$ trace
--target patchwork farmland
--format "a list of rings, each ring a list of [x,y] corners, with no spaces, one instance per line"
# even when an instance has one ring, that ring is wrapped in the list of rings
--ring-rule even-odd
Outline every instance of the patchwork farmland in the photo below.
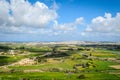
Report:
[[[79,44],[57,44],[49,43],[51,44],[29,43],[0,43],[0,79],[3,80],[119,80],[120,78],[120,45],[110,44],[98,44],[83,44],[85,45]]]

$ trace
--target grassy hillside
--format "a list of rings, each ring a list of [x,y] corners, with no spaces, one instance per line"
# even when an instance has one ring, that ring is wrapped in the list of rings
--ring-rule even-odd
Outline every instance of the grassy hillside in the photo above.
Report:
[[[59,47],[53,46],[30,46],[32,47],[28,49],[28,46],[24,46],[24,48],[18,48],[18,44],[16,49],[15,45],[14,44],[14,49],[17,50],[13,56],[13,54],[9,54],[9,50],[11,50],[11,47],[7,52],[3,50],[2,49],[1,53],[7,53],[5,54],[1,54],[0,57],[0,79],[3,80],[119,80],[120,78],[120,69],[117,69],[110,66],[115,65],[120,65],[119,60],[120,62],[120,51],[110,50],[105,49],[101,48],[87,47],[76,46],[72,47],[67,45],[68,46],[57,46]],[[33,50],[33,49],[38,51],[30,51],[29,49]],[[33,63],[35,64],[30,64],[31,61],[35,62]]]

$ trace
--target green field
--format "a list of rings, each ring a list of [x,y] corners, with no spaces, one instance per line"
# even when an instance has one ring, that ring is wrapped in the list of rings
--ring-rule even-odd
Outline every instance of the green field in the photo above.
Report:
[[[16,44],[18,45],[9,45],[9,48],[4,45],[0,50],[2,54],[0,56],[0,80],[120,80],[120,67],[116,68],[110,66],[120,65],[119,60],[120,62],[120,51],[118,50],[110,50],[105,48],[87,47],[86,47],[75,45],[72,47],[68,45],[62,45],[57,46],[57,47],[53,45],[43,46],[31,46],[21,45],[23,46]],[[14,50],[14,54],[10,54],[10,50]]]

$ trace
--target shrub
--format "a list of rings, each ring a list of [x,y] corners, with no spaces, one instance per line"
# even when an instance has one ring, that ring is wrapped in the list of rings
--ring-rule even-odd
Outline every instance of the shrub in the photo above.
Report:
[[[59,72],[62,71],[58,68],[50,68],[49,71],[54,72]]]
[[[85,76],[86,75],[82,74],[78,76],[78,79],[85,79]]]

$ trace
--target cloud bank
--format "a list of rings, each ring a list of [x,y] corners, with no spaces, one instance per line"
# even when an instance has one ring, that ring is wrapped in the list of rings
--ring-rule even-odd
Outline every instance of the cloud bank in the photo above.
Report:
[[[71,34],[74,33],[73,37],[74,36],[82,37],[83,38],[87,36],[89,38],[95,37],[98,38],[107,38],[112,39],[113,37],[117,40],[119,40],[120,35],[120,13],[118,13],[113,17],[111,13],[105,13],[105,15],[103,16],[99,16],[95,18],[93,18],[89,24],[84,22],[84,17],[80,17],[76,18],[73,22],[65,23],[59,23],[58,20],[57,21],[59,15],[58,14],[56,10],[60,9],[59,8],[59,7],[55,1],[53,1],[53,4],[50,9],[46,4],[45,4],[39,1],[38,1],[33,4],[32,4],[27,0],[10,0],[10,2],[9,2],[6,0],[0,0],[0,36],[2,36],[14,34],[19,34],[36,35],[36,34],[40,36],[42,35],[53,36],[66,36]],[[81,30],[80,27],[84,27],[84,30]]]
[[[82,24],[83,22],[83,18],[81,17],[76,19],[75,22],[71,23],[67,23],[59,24],[57,20],[58,16],[57,12],[55,11],[59,8],[58,7],[55,1],[53,1],[53,3],[52,8],[50,8],[46,5],[43,3],[38,1],[33,4],[32,4],[27,0],[10,0],[10,2],[8,2],[5,0],[1,0],[0,3],[0,33],[7,34],[15,34],[19,33],[23,34],[24,33],[28,34],[26,33],[39,34],[58,35],[62,33],[66,33],[67,32],[72,31],[77,28],[77,26]]]
[[[32,5],[31,3],[26,0],[10,0],[10,3],[5,0],[0,0],[0,30],[6,32],[10,31],[13,32],[23,32],[21,31],[25,29],[23,28],[27,29],[25,28],[43,28],[47,26],[57,18],[57,14],[55,10],[53,9],[48,8],[45,4],[37,1],[36,3]]]
[[[112,38],[116,37],[119,41],[120,37],[119,39],[120,35],[119,36],[120,32],[120,13],[117,13],[113,18],[111,13],[105,13],[105,15],[103,16],[99,16],[95,18],[92,19],[90,24],[87,25],[87,27],[83,33],[82,31],[82,35],[85,36],[97,36],[105,38],[106,37],[110,37]]]

